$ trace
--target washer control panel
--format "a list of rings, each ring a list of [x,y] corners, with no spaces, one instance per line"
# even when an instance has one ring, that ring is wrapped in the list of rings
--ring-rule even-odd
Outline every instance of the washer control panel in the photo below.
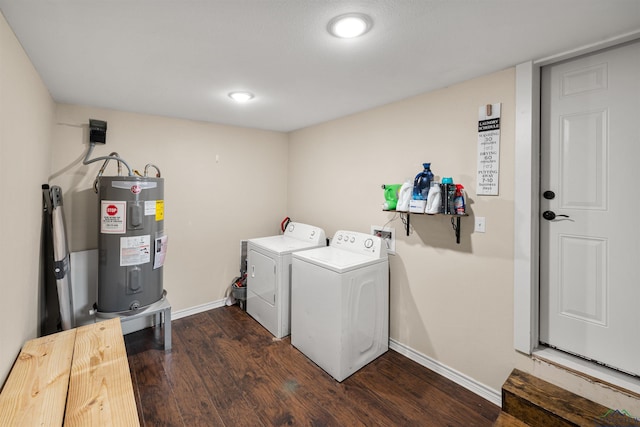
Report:
[[[376,258],[387,257],[386,248],[382,243],[382,238],[368,234],[358,232],[338,230],[331,241],[331,246],[345,250],[370,256]]]

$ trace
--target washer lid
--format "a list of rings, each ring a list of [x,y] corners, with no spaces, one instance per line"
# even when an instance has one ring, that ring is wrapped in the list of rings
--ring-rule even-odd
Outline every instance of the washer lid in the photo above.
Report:
[[[373,258],[369,256],[329,246],[312,249],[301,252],[292,253],[292,258],[307,262],[340,273],[344,273],[356,269],[379,263],[388,262],[388,257],[378,258]]]
[[[254,245],[257,247],[274,253],[280,255],[291,253],[297,251],[315,248],[319,246],[317,242],[311,242],[289,237],[285,235],[276,235],[278,236],[273,236],[251,239],[248,240],[248,245]]]

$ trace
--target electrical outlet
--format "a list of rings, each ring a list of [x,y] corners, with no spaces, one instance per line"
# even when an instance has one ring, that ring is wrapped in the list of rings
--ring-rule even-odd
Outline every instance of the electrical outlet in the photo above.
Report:
[[[395,238],[396,234],[395,232],[395,228],[384,227],[378,226],[371,226],[371,234],[382,238],[387,250],[387,253],[391,255],[395,255]]]

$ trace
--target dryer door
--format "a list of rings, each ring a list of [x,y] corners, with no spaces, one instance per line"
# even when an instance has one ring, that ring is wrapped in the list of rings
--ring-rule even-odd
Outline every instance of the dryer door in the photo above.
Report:
[[[247,290],[271,305],[275,305],[276,285],[276,265],[275,260],[251,248],[248,255],[248,277]]]

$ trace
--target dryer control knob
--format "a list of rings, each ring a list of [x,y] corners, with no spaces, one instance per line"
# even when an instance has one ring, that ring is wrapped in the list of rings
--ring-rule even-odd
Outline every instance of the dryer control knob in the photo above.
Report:
[[[369,239],[365,240],[364,244],[366,248],[371,248],[373,245],[373,240],[371,238],[367,238]]]
[[[355,242],[355,238],[353,235],[350,240],[351,243],[354,243]]]

